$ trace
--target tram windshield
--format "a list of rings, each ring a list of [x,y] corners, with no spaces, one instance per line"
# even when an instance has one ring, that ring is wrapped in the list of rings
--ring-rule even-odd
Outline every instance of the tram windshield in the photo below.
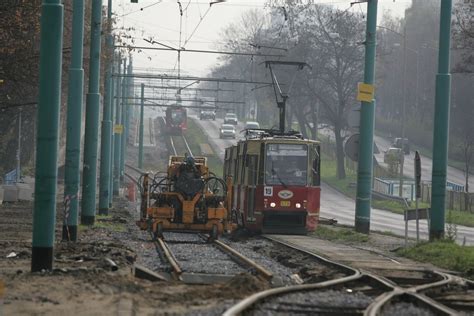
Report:
[[[180,110],[174,110],[176,111],[171,111],[171,119],[172,123],[177,124],[179,124],[183,122],[184,120],[184,112]]]
[[[303,186],[307,184],[308,149],[306,144],[268,144],[266,148],[265,173],[265,184],[270,185],[281,185],[285,186],[292,185],[292,186],[299,185]]]

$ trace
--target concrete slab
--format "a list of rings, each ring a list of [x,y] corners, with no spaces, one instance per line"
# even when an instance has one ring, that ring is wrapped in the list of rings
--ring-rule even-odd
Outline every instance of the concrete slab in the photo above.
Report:
[[[341,244],[308,236],[284,235],[268,235],[268,237],[291,245],[297,246],[309,252],[318,254],[331,260],[349,265],[353,267],[368,270],[410,270],[429,269],[434,267],[430,264],[418,263],[405,258],[398,257],[394,258],[390,256],[359,248]]]
[[[30,184],[22,183],[17,183],[16,186],[18,190],[18,200],[25,201],[32,201],[33,199],[33,194],[34,190]]]
[[[197,273],[181,273],[180,278],[184,283],[189,284],[207,284],[224,283],[229,281],[235,276],[231,275],[221,275],[217,274],[213,275]]]
[[[167,277],[159,273],[152,271],[141,265],[137,264],[135,264],[133,270],[134,276],[137,278],[146,279],[152,281],[169,281],[171,277]]]
[[[3,193],[3,201],[6,202],[17,202],[18,200],[18,190],[16,186],[17,185],[3,185],[2,188],[4,192]]]

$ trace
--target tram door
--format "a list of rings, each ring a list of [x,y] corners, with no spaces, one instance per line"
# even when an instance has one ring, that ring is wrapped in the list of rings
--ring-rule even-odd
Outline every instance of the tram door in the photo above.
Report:
[[[248,155],[247,158],[247,198],[247,221],[256,221],[254,214],[255,210],[255,203],[256,189],[257,179],[258,155]]]

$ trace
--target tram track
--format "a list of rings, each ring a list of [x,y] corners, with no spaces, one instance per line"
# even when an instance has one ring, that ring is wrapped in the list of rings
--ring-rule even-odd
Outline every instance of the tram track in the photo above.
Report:
[[[325,258],[294,245],[269,236],[263,236],[267,239],[285,246],[292,250],[298,250],[326,263],[335,266],[352,269],[354,274],[313,283],[289,286],[262,291],[254,294],[241,301],[228,309],[223,315],[227,316],[236,315],[306,315],[322,314],[327,315],[445,315],[474,315],[474,298],[467,293],[474,294],[474,283],[439,271],[425,269],[404,271],[386,271],[378,274],[360,269],[351,268],[346,265]]]
[[[159,254],[169,265],[169,272],[172,278],[179,281],[190,284],[194,283],[205,284],[221,282],[227,281],[241,273],[251,273],[267,281],[271,281],[273,273],[231,247],[217,240],[211,240],[208,235],[200,234],[172,233],[165,232],[163,237],[154,238],[154,243]]]
[[[186,138],[184,135],[169,135],[168,139],[169,141],[169,146],[173,155],[175,156],[180,155],[184,155],[184,153],[186,153],[192,156],[193,156],[192,151]],[[165,119],[164,117],[161,117],[163,126],[166,124]]]

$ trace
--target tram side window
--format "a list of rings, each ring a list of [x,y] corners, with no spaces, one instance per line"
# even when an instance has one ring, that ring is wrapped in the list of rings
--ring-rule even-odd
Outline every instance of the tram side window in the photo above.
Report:
[[[312,167],[312,185],[315,186],[319,186],[320,184],[320,157],[319,152],[320,154],[319,145],[316,149],[315,147],[315,153],[313,158]]]
[[[246,184],[245,175],[246,164],[247,150],[247,144],[244,144],[243,150],[243,154],[240,156],[239,163],[239,169],[240,173],[239,178],[240,176],[239,183],[242,184]]]
[[[248,185],[255,185],[257,181],[257,169],[258,163],[257,165],[258,160],[258,156],[254,155],[250,155],[246,157],[248,161],[247,163],[248,173]]]
[[[241,167],[241,156],[238,156],[236,160],[235,161],[235,183],[241,183],[241,171],[240,173]]]

